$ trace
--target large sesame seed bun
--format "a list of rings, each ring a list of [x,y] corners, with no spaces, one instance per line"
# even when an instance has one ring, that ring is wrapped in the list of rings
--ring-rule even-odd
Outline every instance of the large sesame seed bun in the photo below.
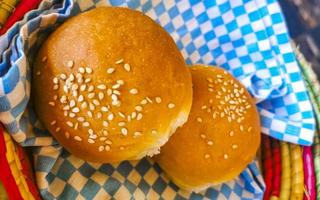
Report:
[[[33,71],[32,93],[36,114],[45,126],[63,147],[73,154],[85,160],[104,163],[138,159],[147,155],[152,155],[159,152],[159,147],[165,143],[176,128],[186,122],[191,107],[192,97],[192,89],[191,74],[185,65],[184,60],[171,37],[158,25],[148,17],[139,12],[123,8],[104,7],[89,11],[72,18],[64,23],[54,31],[44,43],[37,56]]]
[[[177,130],[166,144],[161,149],[160,154],[154,157],[160,166],[177,185],[186,190],[198,192],[209,187],[232,179],[239,175],[254,158],[260,143],[260,125],[258,113],[253,100],[243,85],[231,75],[221,68],[217,67],[193,66],[191,70],[193,85],[193,102],[188,121],[182,127]],[[242,121],[240,117],[244,117]]]

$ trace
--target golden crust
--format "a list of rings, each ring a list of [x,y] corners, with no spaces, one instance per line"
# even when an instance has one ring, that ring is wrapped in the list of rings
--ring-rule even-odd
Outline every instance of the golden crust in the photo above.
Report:
[[[254,158],[260,143],[260,122],[258,113],[253,100],[242,84],[221,68],[215,67],[193,66],[191,70],[193,85],[193,102],[188,121],[181,128],[180,127],[165,145],[161,149],[161,153],[154,157],[161,167],[178,186],[187,190],[199,191],[213,185],[227,181],[239,175]]]
[[[146,155],[156,153],[158,148],[166,142],[172,131],[185,122],[190,111],[192,98],[192,87],[190,71],[185,67],[184,60],[171,37],[156,23],[141,13],[123,8],[104,7],[92,10],[72,18],[64,23],[50,35],[41,48],[37,56],[33,71],[32,94],[37,115],[44,125],[58,141],[65,148],[73,154],[87,161],[102,162],[114,162],[137,159]],[[66,105],[71,106],[67,112],[63,110]],[[65,101],[63,96],[66,96],[66,103],[60,103]],[[56,83],[55,76],[60,80]],[[84,91],[80,88],[86,85]],[[65,80],[64,74],[70,81]],[[69,84],[70,88],[63,88]],[[94,115],[91,119],[90,111]],[[168,108],[169,104],[175,107]],[[87,102],[86,107],[82,102]],[[110,96],[110,90],[114,94]],[[102,123],[108,121],[108,125]],[[68,89],[68,94],[64,92]]]

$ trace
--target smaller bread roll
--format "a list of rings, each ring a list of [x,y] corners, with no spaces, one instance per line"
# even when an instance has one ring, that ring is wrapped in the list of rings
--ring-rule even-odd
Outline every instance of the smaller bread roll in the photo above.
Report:
[[[193,86],[193,102],[190,115],[187,122],[173,134],[169,141],[161,149],[161,153],[155,157],[156,160],[160,166],[174,182],[181,188],[186,190],[198,192],[209,187],[232,179],[239,175],[254,158],[260,143],[260,122],[257,110],[253,100],[243,85],[231,75],[221,68],[217,67],[193,66],[191,70]]]

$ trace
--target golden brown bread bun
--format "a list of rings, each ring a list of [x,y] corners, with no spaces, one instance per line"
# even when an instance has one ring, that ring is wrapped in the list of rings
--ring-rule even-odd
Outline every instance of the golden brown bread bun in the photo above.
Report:
[[[174,182],[183,189],[197,192],[210,186],[224,182],[234,178],[242,172],[245,168],[254,158],[260,143],[260,123],[258,114],[253,100],[242,84],[223,69],[216,67],[194,66],[191,69],[193,85],[193,102],[188,121],[180,128],[175,132],[168,142],[161,148],[161,152],[155,158],[161,167]]]
[[[92,10],[72,18],[63,24],[51,34],[41,48],[37,56],[33,72],[33,96],[36,113],[39,118],[60,144],[73,154],[87,161],[110,162],[138,159],[146,155],[153,155],[159,151],[159,147],[165,143],[176,128],[186,122],[191,107],[192,97],[192,85],[190,72],[185,65],[184,60],[171,37],[158,25],[142,13],[123,8],[104,7]]]

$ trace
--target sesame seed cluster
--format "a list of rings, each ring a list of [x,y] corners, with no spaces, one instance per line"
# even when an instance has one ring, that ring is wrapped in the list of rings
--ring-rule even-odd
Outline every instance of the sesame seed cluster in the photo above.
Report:
[[[243,88],[232,79],[228,78],[228,74],[225,70],[223,74],[216,74],[215,77],[207,77],[205,81],[206,81],[207,89],[209,96],[214,95],[215,99],[214,101],[211,97],[207,103],[208,104],[201,105],[199,109],[203,110],[203,112],[209,113],[212,117],[213,121],[219,118],[225,120],[229,123],[237,122],[239,132],[251,132],[252,126],[244,127],[243,122],[245,119],[245,115],[247,112],[247,110],[251,108],[250,104]],[[214,146],[214,141],[208,138],[208,137],[205,133],[200,133],[200,138],[209,146]],[[230,137],[233,137],[238,130],[232,130],[228,133]],[[202,123],[203,119],[199,116],[195,118],[198,123]],[[238,148],[238,144],[231,144],[231,149],[234,150]],[[211,157],[209,153],[205,153],[204,156],[205,159],[209,159]],[[225,160],[229,158],[228,154],[224,152],[223,157]]]
[[[64,123],[69,127],[77,131],[80,127],[88,133],[86,138],[83,133],[73,136],[67,131],[63,131],[58,125],[56,120],[51,121],[50,125],[54,128],[55,132],[63,134],[68,139],[72,139],[76,142],[86,142],[90,144],[98,144],[97,152],[111,151],[113,143],[109,136],[109,127],[115,125],[119,130],[119,134],[125,137],[130,137],[137,138],[145,134],[140,130],[128,130],[128,124],[134,121],[139,121],[143,119],[144,114],[144,107],[150,104],[159,104],[164,103],[160,95],[153,97],[144,96],[138,104],[134,106],[132,112],[128,113],[114,111],[116,108],[121,110],[122,98],[121,94],[127,92],[131,95],[139,95],[139,88],[129,87],[128,91],[124,91],[123,86],[127,83],[123,80],[115,80],[112,84],[108,83],[93,84],[92,75],[96,72],[89,66],[86,67],[80,66],[75,73],[66,74],[62,73],[52,78],[54,94],[48,104],[55,108],[59,103],[59,108],[61,107],[64,115],[67,119]],[[120,59],[114,62],[114,67],[110,67],[106,68],[105,73],[111,76],[119,70],[123,70],[128,73],[132,73],[132,68],[130,64],[126,63],[124,59]],[[91,125],[89,121],[97,118],[103,128],[102,130],[95,130]],[[67,68],[74,68],[75,62],[71,60],[66,63]],[[168,102],[166,107],[170,110],[175,108],[174,102]],[[157,130],[155,129],[151,130],[151,134],[157,134]],[[47,57],[43,57],[41,62],[47,62]],[[41,76],[41,71],[36,72],[36,76]],[[124,150],[125,146],[120,146],[119,149]]]

